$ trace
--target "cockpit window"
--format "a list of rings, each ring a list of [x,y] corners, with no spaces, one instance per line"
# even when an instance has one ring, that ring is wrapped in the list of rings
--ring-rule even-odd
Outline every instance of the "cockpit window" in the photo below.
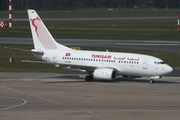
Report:
[[[159,62],[155,61],[154,64],[165,64],[165,62]]]
[[[155,61],[154,64],[158,64],[159,63]]]

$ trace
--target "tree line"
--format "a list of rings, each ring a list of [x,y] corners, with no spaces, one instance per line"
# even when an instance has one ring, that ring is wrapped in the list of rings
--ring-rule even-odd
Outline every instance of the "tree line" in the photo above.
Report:
[[[31,8],[33,9],[44,10],[69,10],[77,9],[96,8],[180,8],[180,0],[12,0],[13,8],[14,9],[19,10]],[[1,10],[5,9],[4,10],[8,9],[9,0],[0,0],[0,8]]]

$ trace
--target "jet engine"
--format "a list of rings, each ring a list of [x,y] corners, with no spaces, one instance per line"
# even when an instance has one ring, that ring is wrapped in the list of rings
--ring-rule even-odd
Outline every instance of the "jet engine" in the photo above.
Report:
[[[95,70],[94,73],[94,78],[99,79],[112,80],[116,78],[116,71],[114,69],[108,68],[99,68]]]

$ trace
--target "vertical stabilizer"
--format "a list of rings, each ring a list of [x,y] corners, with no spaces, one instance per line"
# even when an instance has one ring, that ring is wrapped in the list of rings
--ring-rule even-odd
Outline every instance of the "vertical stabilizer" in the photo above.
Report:
[[[51,50],[56,49],[71,49],[67,47],[60,44],[56,42],[46,27],[41,19],[38,15],[35,10],[28,10],[29,21],[30,23],[31,31],[33,39],[34,46],[36,50],[40,50],[53,49]]]

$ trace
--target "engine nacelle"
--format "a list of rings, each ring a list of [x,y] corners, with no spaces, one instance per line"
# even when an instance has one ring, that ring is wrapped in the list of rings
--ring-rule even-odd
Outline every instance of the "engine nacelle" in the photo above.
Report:
[[[99,79],[112,80],[116,78],[116,71],[114,69],[106,68],[99,68],[95,70],[94,73],[94,78]]]

